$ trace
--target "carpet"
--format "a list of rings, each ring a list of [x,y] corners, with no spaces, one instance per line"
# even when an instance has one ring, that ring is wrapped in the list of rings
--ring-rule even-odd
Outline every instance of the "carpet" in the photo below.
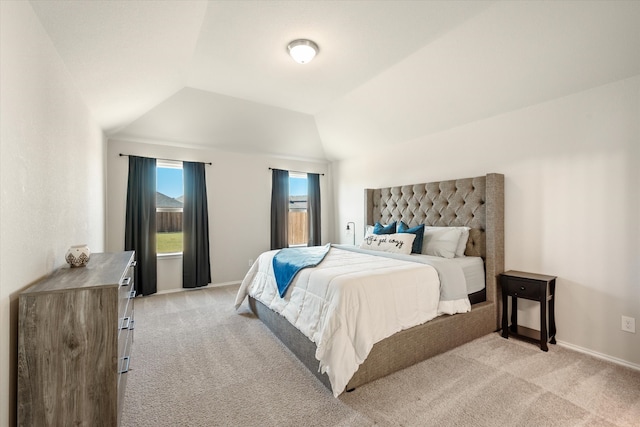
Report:
[[[233,307],[238,286],[225,286],[135,298],[135,335],[122,415],[122,426],[374,426],[640,426],[640,372],[555,345],[545,354],[534,344],[511,338],[507,340],[494,333],[359,388],[336,399],[249,310],[246,302],[238,312]]]

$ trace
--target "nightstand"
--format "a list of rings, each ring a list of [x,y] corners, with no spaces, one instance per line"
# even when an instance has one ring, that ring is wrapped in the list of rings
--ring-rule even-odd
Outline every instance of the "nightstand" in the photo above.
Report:
[[[511,270],[501,274],[500,279],[502,291],[503,312],[502,319],[502,336],[508,339],[510,334],[538,342],[542,351],[548,351],[547,342],[555,345],[556,325],[555,327],[554,304],[555,284],[556,276],[552,276],[516,271]],[[540,331],[517,325],[517,302],[518,298],[536,301],[540,303]],[[508,296],[512,296],[511,328],[508,324]],[[548,313],[548,322],[549,328],[547,328],[547,311]]]

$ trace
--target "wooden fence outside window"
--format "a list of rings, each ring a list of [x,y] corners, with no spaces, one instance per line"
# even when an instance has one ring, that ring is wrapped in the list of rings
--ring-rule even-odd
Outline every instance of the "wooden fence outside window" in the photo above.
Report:
[[[308,242],[307,217],[307,211],[289,211],[288,218],[288,228],[289,246],[300,245],[306,245]]]
[[[163,233],[170,232],[182,232],[183,224],[183,212],[156,212],[156,226],[157,232]]]

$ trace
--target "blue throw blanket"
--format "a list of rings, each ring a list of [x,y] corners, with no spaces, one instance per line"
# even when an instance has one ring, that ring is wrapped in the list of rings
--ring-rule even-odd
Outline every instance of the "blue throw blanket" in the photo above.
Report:
[[[315,267],[324,259],[330,248],[330,244],[323,246],[292,248],[285,248],[280,250],[273,258],[273,269],[280,297],[283,297],[296,274],[302,269],[308,267]]]

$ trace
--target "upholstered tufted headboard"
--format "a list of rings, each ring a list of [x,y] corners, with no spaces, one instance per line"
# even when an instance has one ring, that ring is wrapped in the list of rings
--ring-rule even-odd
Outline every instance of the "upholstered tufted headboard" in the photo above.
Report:
[[[373,189],[365,189],[365,224],[372,225],[378,222],[385,224],[395,221],[403,221],[411,227],[421,224],[433,226],[471,226],[470,234],[465,254],[469,256],[482,256],[485,261],[487,292],[487,301],[495,301],[499,294],[497,276],[504,271],[504,175],[492,173],[485,176],[428,183]]]

